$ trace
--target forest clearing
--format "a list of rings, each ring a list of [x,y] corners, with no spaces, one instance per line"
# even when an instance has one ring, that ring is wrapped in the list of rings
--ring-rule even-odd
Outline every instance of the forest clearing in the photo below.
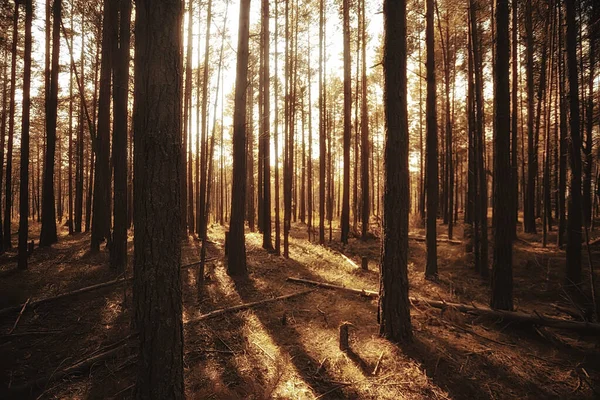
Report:
[[[422,302],[411,309],[416,338],[411,345],[397,346],[377,336],[377,299],[334,290],[318,289],[299,297],[225,315],[203,322],[193,322],[197,317],[215,310],[303,291],[306,287],[285,281],[289,276],[360,289],[377,290],[378,282],[379,240],[373,239],[365,243],[353,238],[345,248],[334,242],[323,247],[308,241],[305,230],[298,223],[293,226],[289,260],[275,256],[262,249],[260,234],[247,234],[249,269],[248,279],[230,279],[224,268],[223,229],[217,225],[210,226],[206,283],[199,301],[194,267],[183,271],[185,391],[190,399],[345,398],[386,399],[476,399],[597,398],[600,379],[600,354],[596,332],[586,334],[465,314],[451,308],[441,311]],[[131,286],[112,286],[26,310],[12,333],[0,336],[3,359],[0,373],[11,389],[18,388],[44,398],[132,398],[135,379],[135,340],[131,323]],[[116,278],[114,273],[104,267],[108,254],[90,255],[87,245],[88,235],[69,237],[63,228],[63,245],[34,251],[27,271],[14,271],[6,261],[15,254],[4,254],[0,291],[5,294],[0,308],[34,299],[49,297]],[[529,236],[530,244],[515,243],[515,301],[517,311],[571,320],[579,313],[562,287],[560,276],[564,255],[558,250],[540,248],[539,237]],[[437,283],[423,279],[425,244],[411,240],[409,264],[410,296],[486,307],[489,289],[472,268],[462,245],[442,243],[439,247],[440,275]],[[51,376],[116,344],[123,346],[118,353],[63,378]],[[183,249],[182,264],[187,266],[200,258],[198,242],[191,241]],[[350,322],[350,352],[339,350],[339,325]],[[19,312],[1,316],[1,332],[10,331]],[[368,257],[369,271],[361,270],[360,258]]]

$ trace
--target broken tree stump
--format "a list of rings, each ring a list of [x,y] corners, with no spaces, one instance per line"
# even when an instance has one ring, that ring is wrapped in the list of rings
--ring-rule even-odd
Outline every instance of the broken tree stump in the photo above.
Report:
[[[350,350],[349,341],[349,327],[353,325],[347,322],[345,322],[340,325],[339,330],[339,347],[341,351],[346,352]]]
[[[361,266],[362,270],[367,271],[368,271],[368,258],[366,257],[362,257],[361,262]]]

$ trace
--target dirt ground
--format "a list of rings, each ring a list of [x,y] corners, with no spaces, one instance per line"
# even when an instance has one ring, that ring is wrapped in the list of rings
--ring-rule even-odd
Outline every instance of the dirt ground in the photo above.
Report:
[[[412,307],[414,344],[398,346],[378,337],[377,299],[320,288],[299,297],[199,322],[193,320],[212,310],[306,290],[305,286],[286,282],[287,276],[311,279],[359,289],[378,290],[379,239],[364,242],[353,238],[345,248],[337,240],[322,247],[308,240],[305,224],[293,224],[289,260],[269,253],[261,248],[262,235],[247,232],[248,279],[233,280],[225,274],[223,249],[224,229],[214,224],[209,230],[208,264],[205,285],[199,292],[194,267],[181,271],[184,297],[185,379],[187,399],[600,399],[600,339],[591,336],[476,317],[451,310],[441,311],[422,305]],[[112,358],[92,365],[86,372],[53,380],[60,371],[131,335],[132,301],[131,288],[121,284],[26,309],[11,335],[18,312],[0,316],[0,398],[81,399],[132,398],[135,378],[135,341]],[[15,249],[0,257],[0,308],[55,295],[117,278],[108,265],[108,252],[89,254],[89,234],[70,236],[62,226],[58,245],[33,251],[28,271],[16,271]],[[515,305],[518,310],[569,319],[588,313],[589,286],[584,284],[580,293],[564,284],[565,251],[555,248],[555,236],[550,235],[548,248],[542,248],[540,236],[522,234],[515,244],[514,265]],[[424,280],[425,244],[410,240],[409,276],[411,296],[486,306],[490,289],[472,268],[472,260],[464,245],[439,243],[439,282]],[[343,322],[350,322],[350,353],[339,351],[338,328]],[[184,246],[182,264],[199,260],[199,243],[191,238]],[[369,257],[369,271],[359,269],[361,257]],[[584,277],[589,277],[587,255],[584,259]],[[462,239],[462,227],[455,229],[455,239]],[[37,240],[39,228],[35,225],[31,236]],[[440,237],[445,237],[446,226],[439,226]],[[333,238],[340,238],[334,228]]]

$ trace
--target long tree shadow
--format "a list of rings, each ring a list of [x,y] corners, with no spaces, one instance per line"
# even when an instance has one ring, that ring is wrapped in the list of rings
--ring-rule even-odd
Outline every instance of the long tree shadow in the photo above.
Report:
[[[259,368],[260,363],[253,359],[247,350],[248,343],[243,330],[245,321],[240,314],[230,314],[225,318],[219,318],[204,322],[184,324],[185,352],[184,359],[187,366],[186,377],[187,392],[197,398],[216,398],[241,399],[250,397],[261,388],[267,387],[269,383],[264,376],[264,371]],[[205,266],[206,279],[201,287],[197,285],[197,267],[188,270],[182,281],[184,293],[184,311],[191,318],[218,309],[233,305],[238,302],[229,289],[217,280],[214,270],[222,267],[223,250],[218,244],[207,242],[207,258],[215,259]],[[182,263],[198,261],[201,247],[194,243],[187,249],[187,259]]]
[[[272,312],[266,312],[262,310],[256,310],[256,314],[261,323],[268,331],[272,339],[280,349],[287,352],[294,367],[303,380],[311,387],[315,394],[324,398],[359,398],[359,393],[347,385],[342,385],[328,372],[326,368],[322,368],[322,362],[316,359],[302,341],[300,332],[295,328],[295,324],[287,322],[283,324],[284,316],[274,318]],[[234,279],[235,289],[244,302],[256,301],[259,297],[264,298],[264,292],[257,285],[251,274],[248,278]],[[319,279],[311,271],[302,264],[296,261],[287,259],[284,264],[295,272],[299,272],[308,279]],[[255,267],[251,263],[250,270]],[[293,302],[302,300],[289,300]],[[283,293],[273,293],[279,295]]]

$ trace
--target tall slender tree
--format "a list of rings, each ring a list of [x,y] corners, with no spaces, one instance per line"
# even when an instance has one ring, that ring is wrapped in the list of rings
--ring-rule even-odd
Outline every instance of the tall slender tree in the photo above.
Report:
[[[131,0],[119,0],[118,10],[119,14],[118,37],[118,48],[113,59],[114,64],[113,119],[113,136],[112,145],[114,181],[113,234],[111,249],[111,266],[119,271],[125,270],[127,262],[127,152],[128,120],[128,97],[130,34]],[[183,177],[184,187],[186,182]],[[185,225],[184,219],[181,225]]]
[[[99,251],[101,242],[110,239],[110,177],[111,173],[110,160],[110,114],[111,92],[111,75],[113,64],[114,41],[117,37],[118,17],[118,8],[114,1],[109,0],[104,2],[102,37],[102,52],[100,72],[97,131],[93,146],[96,154],[95,161],[95,171],[93,201],[92,232],[91,237],[91,250],[95,252]]]
[[[319,243],[324,245],[325,237],[325,209],[326,205],[325,200],[326,183],[325,179],[326,175],[326,165],[327,161],[326,152],[326,141],[325,122],[326,116],[325,105],[324,82],[323,66],[325,54],[324,41],[324,6],[325,0],[320,0],[319,15],[319,155],[320,153],[319,162]]]
[[[243,275],[247,274],[244,230],[246,171],[245,159],[246,121],[246,100],[248,77],[249,37],[250,0],[241,0],[240,6],[236,74],[235,102],[233,123],[234,127],[232,142],[233,150],[233,162],[230,229],[229,236],[227,274],[232,275]]]
[[[269,0],[261,0],[261,6],[262,46],[261,48],[263,61],[261,66],[262,100],[262,115],[261,119],[262,125],[260,137],[260,146],[262,149],[262,156],[261,163],[263,183],[262,191],[262,217],[261,226],[263,233],[263,248],[269,250],[273,249],[271,238],[271,195],[270,160],[270,106],[271,102],[270,93],[270,31],[269,27],[270,21]]]
[[[15,5],[13,17],[13,25],[11,53],[10,95],[8,117],[8,137],[7,150],[6,173],[6,184],[4,218],[4,226],[3,249],[12,249],[11,232],[12,196],[12,160],[15,117],[14,119],[15,111],[16,73],[17,55],[18,28],[19,10],[19,1],[15,0]]]
[[[343,140],[343,193],[342,198],[341,229],[341,242],[347,245],[349,234],[350,190],[350,155],[351,133],[351,108],[352,110],[351,77],[350,32],[350,0],[343,0],[343,38],[344,92],[344,117]]]
[[[528,156],[527,185],[525,194],[524,217],[524,230],[528,233],[536,233],[535,214],[535,199],[536,187],[537,165],[537,147],[534,146],[537,142],[534,137],[535,133],[534,126],[535,111],[534,107],[535,103],[534,94],[534,48],[532,13],[532,0],[526,0],[525,5],[525,20],[526,50],[526,72],[527,94],[527,124]]]
[[[409,162],[409,141],[407,99],[407,83],[406,2],[402,0],[384,0],[384,56],[383,60],[384,76],[384,99],[386,124],[384,162],[384,210],[381,267],[378,313],[379,330],[381,335],[395,342],[406,342],[412,339],[407,267],[408,261]]]
[[[492,286],[491,307],[504,310],[512,310],[513,306],[512,295],[512,225],[514,221],[513,209],[514,205],[511,201],[511,175],[506,173],[511,167],[510,158],[510,121],[509,60],[510,56],[509,43],[509,9],[508,0],[497,0],[495,22],[496,27],[495,76],[495,112],[496,134],[494,149],[494,197],[494,245],[492,275]]]
[[[21,269],[26,269],[28,264],[27,259],[28,255],[27,251],[29,208],[29,167],[30,133],[30,119],[31,99],[30,95],[31,79],[32,49],[32,31],[33,9],[32,0],[25,0],[25,37],[24,60],[23,89],[23,102],[22,123],[20,173],[20,211],[18,253],[18,267]]]
[[[366,0],[361,0],[362,15],[361,22],[361,38],[362,47],[361,60],[362,65],[361,92],[362,99],[361,106],[361,179],[362,197],[361,204],[362,208],[361,212],[362,230],[361,234],[362,240],[366,240],[369,229],[370,205],[369,180],[369,157],[370,153],[369,138],[369,123],[368,100],[367,83],[366,60],[367,37],[366,30],[367,21],[366,17]]]
[[[575,0],[566,0],[566,45],[567,67],[569,94],[569,108],[570,116],[569,123],[570,131],[569,154],[569,161],[571,169],[570,190],[570,198],[568,206],[566,264],[567,262],[567,279],[576,284],[580,283],[582,266],[581,255],[582,204],[581,183],[582,172],[581,161],[580,107],[579,100],[578,70],[577,61],[577,36],[576,7]]]
[[[58,94],[59,57],[60,53],[60,32],[62,8],[62,0],[55,0],[53,6],[52,48],[50,86],[49,96],[46,100],[46,150],[44,168],[44,175],[42,199],[42,223],[39,246],[49,246],[57,242],[56,216],[54,186],[54,173],[56,142],[57,120]]]
[[[205,40],[204,66],[203,70],[202,89],[202,112],[201,116],[202,120],[200,144],[201,145],[200,158],[200,171],[196,171],[200,173],[200,183],[197,202],[198,202],[197,231],[201,237],[205,231],[204,227],[207,223],[205,216],[206,194],[207,150],[207,120],[208,116],[207,111],[208,104],[209,66],[209,57],[212,10],[212,0],[208,0],[207,13],[207,20]]]
[[[426,111],[426,148],[427,170],[426,180],[427,194],[427,226],[426,233],[427,255],[427,261],[425,275],[431,279],[435,279],[438,273],[437,262],[437,228],[436,228],[438,204],[438,153],[437,149],[438,141],[437,114],[437,102],[435,64],[434,33],[434,0],[427,0],[426,9],[426,46],[427,50],[426,67],[427,94]]]

